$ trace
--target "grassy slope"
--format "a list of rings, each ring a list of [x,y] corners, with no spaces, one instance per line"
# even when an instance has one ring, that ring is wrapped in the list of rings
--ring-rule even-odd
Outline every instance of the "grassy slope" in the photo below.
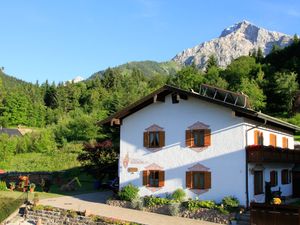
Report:
[[[80,166],[80,164],[77,160],[77,153],[67,153],[58,151],[51,154],[33,153],[28,153],[18,154],[12,157],[8,162],[4,162],[0,161],[0,168],[9,171],[20,171],[24,172],[35,171],[56,171],[65,170],[76,167]]]
[[[131,62],[114,67],[115,68],[121,71],[121,73],[130,73],[134,70],[132,69],[137,69],[143,72],[146,76],[150,76],[154,74],[168,75],[172,75],[176,73],[181,67],[180,65],[172,61],[159,63],[154,61],[133,61],[135,62]],[[97,76],[100,76],[106,71],[104,70],[96,73],[92,75],[89,79],[91,79]]]

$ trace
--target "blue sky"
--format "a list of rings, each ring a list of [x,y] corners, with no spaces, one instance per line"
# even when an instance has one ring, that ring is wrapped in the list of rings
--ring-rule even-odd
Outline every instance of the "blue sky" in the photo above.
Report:
[[[131,61],[149,60],[166,61],[184,49],[219,36],[223,29],[239,21],[247,20],[259,26],[289,34],[300,34],[300,0],[279,1],[275,0],[253,0],[249,1],[237,0],[147,0],[53,0],[46,1],[30,0],[0,0],[0,25],[1,29],[0,40],[0,66],[4,67],[6,73],[27,81],[34,82],[39,79],[40,83],[47,79],[51,81],[64,81],[79,76],[86,78],[95,72]]]

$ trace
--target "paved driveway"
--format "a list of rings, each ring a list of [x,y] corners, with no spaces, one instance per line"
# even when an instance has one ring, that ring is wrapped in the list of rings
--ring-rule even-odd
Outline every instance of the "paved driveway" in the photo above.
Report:
[[[214,225],[215,223],[208,222],[179,217],[175,217],[141,211],[123,208],[111,206],[103,203],[110,197],[112,193],[110,192],[98,192],[96,193],[85,194],[74,196],[69,196],[54,198],[40,200],[40,204],[45,205],[50,205],[56,207],[67,209],[71,209],[81,211],[87,210],[91,213],[97,215],[119,219],[143,224],[154,225]]]

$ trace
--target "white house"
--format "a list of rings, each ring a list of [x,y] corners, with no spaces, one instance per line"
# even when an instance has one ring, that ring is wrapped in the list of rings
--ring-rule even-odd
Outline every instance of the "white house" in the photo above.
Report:
[[[273,191],[282,190],[282,196],[289,196],[293,195],[292,178],[292,171],[296,163],[300,163],[300,151],[293,150],[294,146],[294,139],[293,134],[298,127],[250,109],[245,96],[205,85],[203,85],[200,93],[186,91],[170,86],[165,86],[99,123],[101,125],[120,126],[120,150],[119,169],[120,189],[130,183],[139,187],[141,196],[149,195],[164,196],[179,188],[184,189],[188,197],[199,197],[199,199],[220,201],[223,197],[232,195],[238,198],[241,204],[246,206],[252,201],[260,202],[264,201],[265,181],[271,181]]]

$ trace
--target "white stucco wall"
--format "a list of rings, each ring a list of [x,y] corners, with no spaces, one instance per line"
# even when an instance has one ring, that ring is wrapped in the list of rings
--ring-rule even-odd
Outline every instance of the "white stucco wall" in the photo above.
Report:
[[[264,141],[264,145],[266,146],[270,145],[270,135],[271,133],[276,135],[277,139],[277,147],[282,147],[282,138],[284,137],[288,138],[288,148],[290,149],[294,149],[294,137],[293,135],[288,133],[281,130],[275,129],[276,128],[267,127],[262,124],[254,123],[254,122],[249,120],[245,120],[246,124],[245,124],[249,130],[247,133],[248,140],[246,141],[248,142],[247,145],[253,145],[254,143],[254,131],[257,130],[258,130],[263,133]],[[259,127],[252,129],[255,125],[259,125]]]
[[[154,103],[123,119],[121,127],[120,144],[120,159],[119,166],[120,188],[130,183],[140,187],[140,195],[153,195],[164,196],[172,192],[178,188],[183,188],[189,197],[196,197],[197,195],[186,188],[185,179],[185,174],[188,169],[198,163],[206,167],[210,168],[212,180],[212,187],[209,191],[198,196],[200,199],[220,201],[225,196],[234,195],[240,200],[241,204],[245,205],[245,130],[243,123],[243,118],[234,116],[231,110],[227,108],[199,100],[192,97],[187,100],[182,100],[177,104],[172,104],[170,96],[167,96],[164,103],[160,102]],[[211,146],[200,153],[185,147],[185,129],[198,121],[204,123],[210,126],[211,132]],[[164,168],[165,174],[165,186],[154,193],[142,185],[142,171],[153,162]],[[143,147],[143,131],[154,123],[165,129],[165,146],[162,150],[155,152],[150,151]],[[123,162],[128,156],[129,160],[128,167],[138,168],[138,172],[129,173],[125,167]]]
[[[261,165],[263,169],[263,180],[264,186],[263,184],[263,189],[265,192],[265,181],[270,182],[270,172],[274,170],[277,171],[278,177],[278,182],[277,186],[271,188],[272,191],[278,191],[280,186],[280,188],[282,192],[282,196],[291,196],[292,194],[292,183],[288,184],[282,184],[281,181],[281,173],[282,169],[285,169],[292,170],[292,169],[294,165],[292,164],[273,164],[269,163],[271,164],[265,164]],[[265,194],[258,195],[254,195],[254,175],[249,172],[249,199],[251,203],[251,201],[260,202],[264,202],[265,198]],[[250,165],[249,163],[249,171],[251,171],[256,165],[251,163]]]
[[[288,184],[281,184],[281,169],[287,169],[291,170],[295,164],[277,163],[273,163],[255,164],[251,163],[249,165],[248,172],[249,170],[248,177],[249,197],[249,201],[264,202],[265,198],[265,194],[258,195],[254,195],[254,175],[250,172],[256,167],[262,167],[263,171],[263,189],[265,192],[265,182],[270,182],[270,172],[273,170],[277,171],[278,175],[278,185],[270,189],[273,191],[277,191],[280,187],[282,192],[282,196],[292,196],[292,183]],[[254,131],[257,130],[263,132],[264,141],[264,145],[267,146],[270,144],[270,133],[275,134],[277,138],[277,147],[282,147],[282,137],[288,138],[288,148],[294,149],[294,139],[293,135],[283,131],[284,130],[279,130],[272,127],[260,126],[255,128],[253,127],[260,124],[247,120],[245,120],[246,131],[247,135],[247,145],[254,145]]]

